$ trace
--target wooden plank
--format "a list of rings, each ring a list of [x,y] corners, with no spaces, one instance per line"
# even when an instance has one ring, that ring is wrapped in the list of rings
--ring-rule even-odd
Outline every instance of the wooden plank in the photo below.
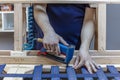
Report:
[[[108,80],[101,67],[96,73],[98,77],[99,80]]]
[[[65,65],[59,62],[57,62],[53,60],[40,56],[39,57],[35,56],[20,57],[16,57],[4,56],[0,56],[0,64],[5,64],[3,63],[10,64],[37,64],[52,65],[62,65],[60,66],[64,65],[63,66]],[[92,56],[93,60],[97,61],[96,62],[96,63],[101,64],[120,64],[120,56],[106,56],[100,55],[102,56]],[[70,64],[72,64],[74,60],[75,57],[74,57],[71,62]]]
[[[103,51],[103,53],[106,49],[106,4],[98,4],[97,15],[98,13],[97,18],[98,16],[98,23],[97,21],[98,27],[98,51]]]
[[[0,3],[101,3],[114,4],[120,4],[120,1],[118,0],[0,0]]]
[[[67,67],[68,80],[77,80],[77,77],[75,72],[73,68],[71,67]]]
[[[14,73],[15,74],[17,72],[19,65],[12,65],[10,68],[9,66],[6,72],[9,73]],[[13,77],[15,78],[11,77],[6,77],[2,80],[17,80],[17,78]],[[6,67],[7,67],[7,66],[6,65]]]
[[[120,56],[120,50],[105,50],[105,52],[100,52],[96,50],[89,50],[90,55],[93,56],[102,56],[100,55],[107,56]],[[37,53],[40,51],[38,50],[32,50],[28,51],[23,51],[27,53],[27,56],[37,56]],[[0,50],[0,56],[10,56],[10,52],[14,50]],[[76,50],[74,51],[74,55],[75,55],[80,51]]]
[[[1,0],[0,3],[110,3],[110,1],[108,0]],[[120,1],[116,1],[119,2],[120,2]],[[112,2],[114,2],[113,0]]]
[[[91,74],[85,69],[87,68],[82,68],[81,71],[82,69],[82,74]],[[83,79],[88,80],[93,80],[93,78],[91,77],[86,77]]]
[[[51,69],[51,74],[59,74],[59,67],[57,66],[52,66]],[[60,80],[60,78],[58,77],[55,77],[51,78],[51,80]]]
[[[110,72],[115,74],[119,74],[118,70],[113,66],[107,66],[107,68]],[[115,77],[115,80],[120,80],[120,77]]]
[[[23,44],[22,45],[26,43],[27,40],[26,39],[27,35],[26,37],[27,33],[26,35],[27,30],[27,26],[26,17],[26,8],[24,8],[26,7],[22,8],[22,12],[23,16],[22,15],[23,19],[22,17],[23,21],[22,19],[23,23],[23,24],[22,28],[23,26],[22,31],[22,37],[23,43],[22,41]]]
[[[14,50],[21,51],[22,51],[23,40],[22,37],[23,33],[22,35],[23,31],[23,25],[22,12],[22,4],[18,3],[17,3],[15,4],[14,5],[14,31],[15,29],[14,36]]]
[[[10,51],[12,50],[0,50],[0,56],[4,55],[9,56],[10,55]]]
[[[98,7],[96,8],[95,17],[94,27],[95,25],[94,29],[95,27],[94,40],[94,50],[98,50]]]
[[[33,79],[31,80],[42,80],[42,66],[35,66],[35,67],[33,75]]]
[[[52,60],[44,57],[42,56],[37,56],[37,51],[31,51],[27,53],[29,54],[25,57],[15,57],[9,56],[9,53],[11,52],[5,51],[0,51],[0,54],[2,54],[0,57],[0,64],[5,64],[3,63],[10,64],[39,64],[43,63],[45,65],[63,65],[63,66],[65,65],[58,62]],[[120,64],[120,50],[106,50],[106,52],[102,52],[94,51],[90,50],[90,54],[93,59],[99,64]],[[74,55],[73,59],[70,64],[72,64],[74,60],[75,56]],[[75,51],[75,55],[76,55],[78,51]],[[4,52],[5,54],[5,55],[3,54]]]

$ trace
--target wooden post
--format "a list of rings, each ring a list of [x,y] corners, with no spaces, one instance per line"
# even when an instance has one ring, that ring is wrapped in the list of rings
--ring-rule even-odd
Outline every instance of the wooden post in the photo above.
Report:
[[[106,49],[106,4],[98,4],[97,13],[97,33],[96,37],[97,41],[96,39],[97,43],[97,47],[98,51],[103,51],[103,53]],[[98,39],[97,40],[97,38],[98,38]]]
[[[14,50],[21,51],[22,51],[23,40],[22,35],[23,37],[23,22],[22,13],[23,15],[22,10],[22,4],[20,3],[15,3],[14,6],[14,31],[15,29],[14,36]]]

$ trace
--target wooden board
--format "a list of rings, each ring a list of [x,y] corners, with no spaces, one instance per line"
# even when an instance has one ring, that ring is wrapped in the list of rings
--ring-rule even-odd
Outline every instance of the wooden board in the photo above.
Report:
[[[10,53],[6,55],[1,55],[0,58],[0,64],[5,64],[3,63],[10,64],[37,64],[52,65],[63,65],[64,67],[64,65],[60,63],[55,61],[42,56],[36,56],[37,54],[38,53],[34,51],[30,51],[28,55],[23,57],[24,56],[19,57],[21,56],[15,57],[16,56],[12,57],[14,56],[9,56]],[[91,51],[90,50],[90,54],[95,61],[99,64],[120,64],[120,51],[113,51],[109,50],[105,52]],[[76,51],[75,53],[76,55],[78,51]],[[72,63],[74,59],[74,57],[71,63],[72,65]]]
[[[17,3],[15,4],[14,5],[14,31],[15,29],[14,36],[14,50],[17,51],[22,51],[23,39],[23,24],[22,11],[22,4],[18,3]]]
[[[66,3],[67,2],[67,3],[110,3],[110,0],[1,0],[0,3]],[[114,3],[114,0],[112,1]],[[120,1],[117,1],[117,2],[120,2]],[[116,1],[115,2],[116,2]]]
[[[104,52],[106,49],[106,4],[98,4],[97,13],[97,27],[96,25],[97,29],[96,32],[97,30],[97,35],[96,37],[97,41],[96,39],[97,43],[97,47],[98,51],[100,51]]]

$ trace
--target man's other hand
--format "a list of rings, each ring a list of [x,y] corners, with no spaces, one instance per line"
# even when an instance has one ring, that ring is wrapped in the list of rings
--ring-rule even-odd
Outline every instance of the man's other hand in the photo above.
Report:
[[[92,60],[91,56],[90,56],[88,51],[86,50],[80,50],[76,57],[74,64],[73,68],[74,67],[76,69],[81,68],[79,67],[85,66],[90,73],[92,74],[92,73],[97,71],[97,69],[99,69],[98,63],[97,65],[96,62],[93,60]]]

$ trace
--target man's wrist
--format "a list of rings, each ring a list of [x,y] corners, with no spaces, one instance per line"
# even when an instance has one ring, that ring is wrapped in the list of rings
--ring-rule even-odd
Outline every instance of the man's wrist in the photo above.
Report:
[[[53,31],[48,31],[44,32],[44,35],[53,35],[57,34]]]

